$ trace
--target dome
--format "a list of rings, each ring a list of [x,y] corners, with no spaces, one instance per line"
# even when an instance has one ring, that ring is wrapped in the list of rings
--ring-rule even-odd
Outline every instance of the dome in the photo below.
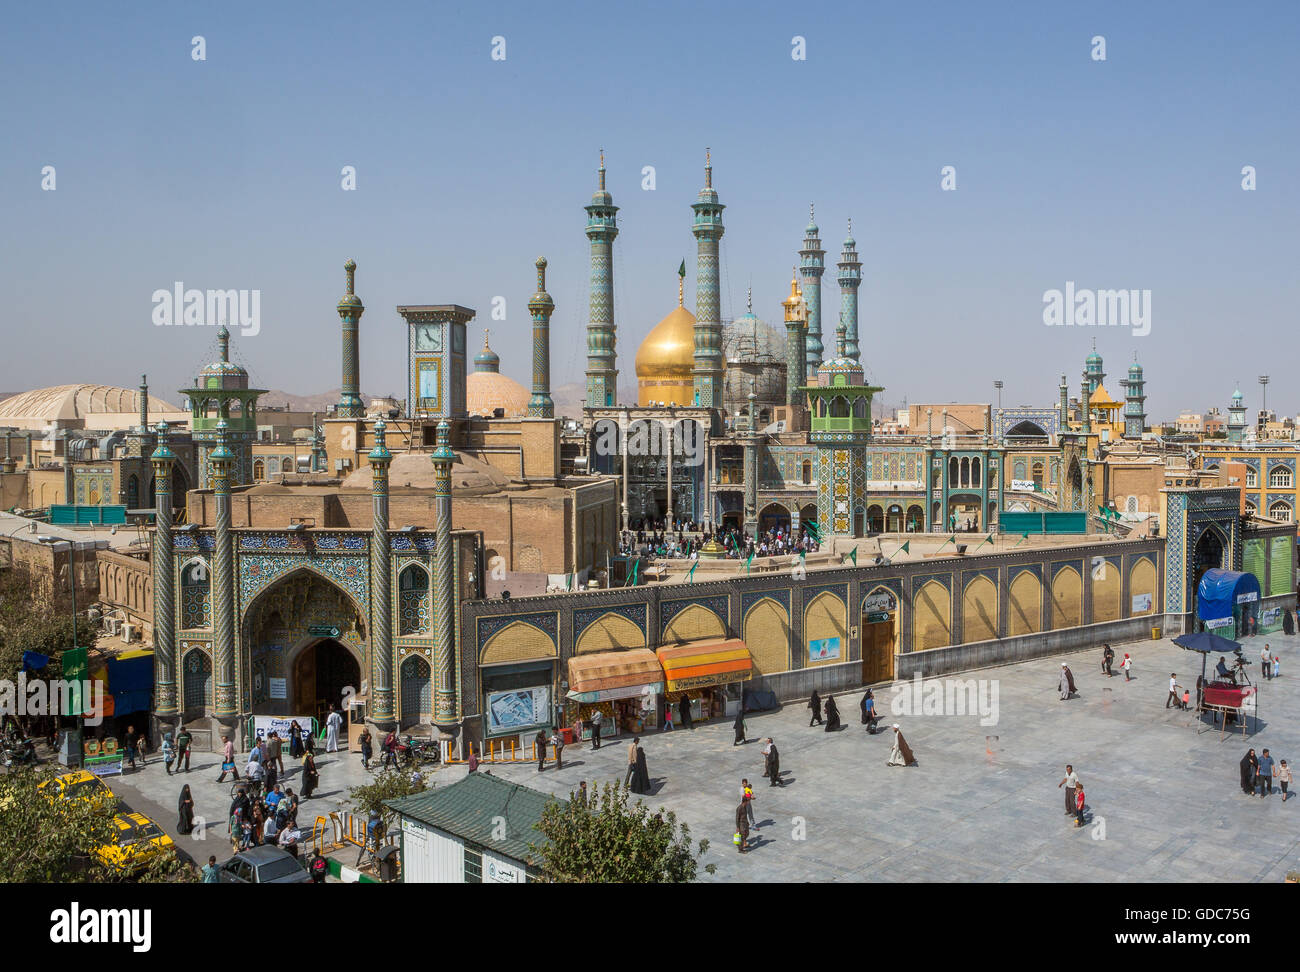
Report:
[[[1140,364],[1135,361],[1132,365],[1129,366],[1128,373],[1130,377],[1139,377],[1143,375],[1143,370]]]
[[[483,349],[474,358],[475,372],[499,372],[500,358],[490,347],[488,343],[488,333],[485,329],[485,340]]]
[[[466,407],[469,414],[492,417],[495,409],[501,408],[505,417],[517,417],[526,414],[530,393],[518,382],[499,372],[485,370],[472,372],[466,379]]]
[[[653,328],[641,344],[635,357],[635,370],[638,381],[638,404],[644,406],[653,401],[689,406],[693,404],[694,337],[695,316],[680,303]]]
[[[134,428],[139,422],[140,391],[131,389],[94,384],[67,384],[28,391],[0,401],[0,425],[18,428],[44,428],[50,426],[102,430]],[[160,421],[188,424],[189,413],[150,394],[148,400],[150,426]]]

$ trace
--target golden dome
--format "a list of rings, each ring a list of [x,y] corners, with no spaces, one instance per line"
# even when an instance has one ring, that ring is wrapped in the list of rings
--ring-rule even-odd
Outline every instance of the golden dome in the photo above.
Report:
[[[695,315],[680,305],[659,322],[650,332],[640,346],[635,357],[635,370],[638,381],[638,405],[646,406],[653,402],[661,402],[687,406],[693,404],[694,336]]]

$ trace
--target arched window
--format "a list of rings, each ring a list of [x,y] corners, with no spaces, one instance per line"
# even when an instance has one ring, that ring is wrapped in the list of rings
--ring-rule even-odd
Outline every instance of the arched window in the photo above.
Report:
[[[812,481],[812,464],[810,460],[803,460],[801,473],[802,485],[810,485]]]
[[[1290,504],[1281,500],[1269,507],[1269,518],[1281,522],[1291,522],[1293,510]]]
[[[1126,512],[1133,514],[1138,513],[1138,501],[1136,496],[1131,495],[1127,498],[1126,505]]]
[[[867,418],[867,404],[865,398],[859,397],[854,400],[853,407],[853,414],[855,418],[863,419]]]
[[[265,477],[265,464],[263,460],[259,458],[254,461],[253,466],[253,479],[256,481],[262,481]]]
[[[1249,488],[1256,488],[1258,485],[1258,472],[1253,468],[1248,467],[1246,473],[1246,480],[1245,485]]]
[[[831,410],[831,418],[845,418],[849,417],[849,408],[847,400],[843,397],[837,396],[832,399]]]
[[[1291,488],[1293,484],[1293,475],[1290,469],[1284,466],[1274,466],[1269,473],[1269,488]]]
[[[207,565],[201,560],[196,559],[185,564],[181,569],[181,628],[186,629],[208,628],[211,623],[210,587]]]
[[[128,478],[127,489],[127,505],[129,509],[134,509],[139,507],[139,477],[133,474]]]
[[[406,567],[399,576],[399,635],[415,634],[428,631],[430,626],[430,604],[429,575],[423,567],[413,564]]]
[[[982,484],[981,479],[981,460],[977,457],[971,460],[971,485],[976,488],[980,488]]]
[[[293,472],[293,460],[289,457],[284,457],[281,462],[281,471],[285,473],[289,473]]]
[[[959,477],[959,460],[955,457],[951,457],[949,463],[949,486],[954,487],[958,485]]]

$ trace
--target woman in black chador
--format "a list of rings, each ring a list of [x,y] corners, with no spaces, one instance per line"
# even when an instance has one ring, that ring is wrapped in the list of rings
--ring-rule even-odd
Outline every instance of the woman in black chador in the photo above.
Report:
[[[178,803],[178,820],[177,829],[180,834],[187,835],[193,831],[193,813],[194,803],[191,793],[190,786],[186,783],[180,793]]]
[[[732,746],[746,743],[744,716],[743,707],[738,711],[736,719],[733,725],[735,736]]]
[[[650,793],[651,787],[646,759],[643,747],[638,745],[634,772],[632,777],[631,792],[643,795]]]
[[[1243,792],[1253,796],[1256,771],[1258,765],[1255,751],[1252,747],[1240,762],[1240,785]]]
[[[828,696],[825,703],[826,719],[824,732],[831,732],[840,729],[840,720],[837,706],[834,700],[833,696]]]
[[[815,689],[812,693],[808,706],[811,712],[811,716],[809,726],[818,725],[822,724],[823,720],[822,711],[822,703],[818,693]]]

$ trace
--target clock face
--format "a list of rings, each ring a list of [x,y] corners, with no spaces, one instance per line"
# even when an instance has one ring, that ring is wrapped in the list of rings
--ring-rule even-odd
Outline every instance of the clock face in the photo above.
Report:
[[[442,348],[442,326],[438,324],[420,324],[415,327],[415,333],[416,349],[423,351],[441,352]]]

